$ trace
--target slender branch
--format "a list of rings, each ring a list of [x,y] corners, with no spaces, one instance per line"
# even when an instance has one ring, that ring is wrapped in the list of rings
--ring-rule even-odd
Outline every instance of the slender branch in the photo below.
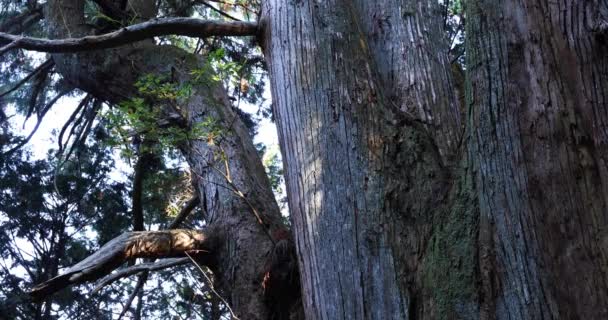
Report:
[[[150,153],[144,150],[149,143],[145,140],[139,148],[139,155],[134,170],[132,194],[132,210],[133,231],[144,231],[144,225],[143,202],[142,196],[143,194],[143,184],[148,168],[148,163],[155,157]]]
[[[75,110],[68,119],[63,126],[58,137],[58,142],[59,152],[63,152],[64,147],[66,147],[69,141],[69,137],[68,136],[68,140],[64,146],[63,143],[63,137],[66,131],[70,124],[72,124],[78,115],[84,108],[92,100],[92,96],[90,95],[86,95],[81,101]],[[84,112],[83,115],[81,116],[84,116]]]
[[[132,292],[127,301],[123,307],[123,309],[118,317],[118,320],[121,320],[122,318],[130,308],[131,305],[134,299],[138,294],[139,292],[143,287],[148,277],[148,272],[143,272],[145,273],[140,274],[138,278],[138,280],[135,287]]]
[[[249,22],[232,22],[203,20],[195,18],[165,18],[151,20],[141,23],[132,25],[110,33],[94,36],[87,36],[80,38],[71,38],[55,40],[20,36],[0,32],[0,41],[9,42],[13,46],[7,49],[15,48],[53,53],[86,51],[111,48],[158,36],[175,35],[198,37],[221,36],[255,36],[258,32],[257,23]]]
[[[0,93],[0,98],[5,96],[13,92],[19,88],[33,77],[42,72],[47,72],[51,70],[51,69],[54,65],[54,63],[52,59],[48,59],[28,75],[24,78],[18,82],[12,87],[6,91],[2,93]]]
[[[179,229],[178,230],[131,232],[125,233],[108,242],[96,252],[66,270],[60,275],[42,283],[33,288],[29,293],[32,298],[39,300],[68,286],[98,279],[110,272],[128,260],[138,258],[158,258],[183,256],[186,251],[203,252],[211,252],[215,242],[212,234],[202,231]]]
[[[192,256],[186,252],[187,257],[191,260],[203,275],[206,279],[208,281],[209,287],[214,294],[220,299],[222,300],[222,301],[228,309],[233,319],[239,320],[239,319],[235,314],[231,308],[229,304],[215,289],[213,283],[207,274]]]
[[[37,101],[43,96],[44,90],[46,86],[46,81],[48,78],[48,73],[40,73],[36,78],[32,86],[32,91],[29,98],[28,105],[28,109],[27,113],[25,117],[24,125],[27,120],[31,117],[34,111],[37,111],[37,114],[39,117],[41,110],[35,110],[39,108]]]
[[[23,25],[27,25],[33,19],[38,19],[42,18],[42,6],[39,6],[31,10],[27,10],[17,15],[6,20],[4,23],[0,24],[0,32],[6,32],[17,33],[21,31]]]
[[[8,156],[22,147],[27,144],[37,131],[45,115],[58,100],[69,92],[71,90],[67,90],[58,94],[47,104],[38,117],[36,124],[28,136],[11,149],[0,155],[4,156]]]
[[[185,206],[181,209],[179,213],[171,223],[168,227],[168,229],[174,229],[178,227],[187,217],[192,211],[199,203],[199,198],[196,194],[193,197],[188,200]]]
[[[68,135],[66,143],[67,144],[73,136],[73,141],[70,147],[65,154],[63,161],[59,164],[58,168],[62,167],[64,163],[68,161],[74,151],[81,145],[85,142],[88,135],[97,116],[99,111],[102,106],[102,102],[98,100],[95,100],[91,109],[86,114],[87,110],[83,111],[83,115],[82,118],[78,119],[71,129]],[[80,129],[76,129],[80,126]],[[81,124],[79,123],[85,121]]]
[[[102,10],[108,14],[108,16],[114,19],[120,20],[128,17],[128,16],[125,11],[122,10],[111,1],[105,0],[94,0],[94,1]]]
[[[1,56],[5,53],[15,48],[18,48],[19,43],[20,39],[16,39],[2,47],[0,47],[0,56]]]
[[[175,266],[185,264],[190,262],[189,258],[172,258],[170,259],[164,259],[157,262],[142,263],[129,267],[119,270],[109,275],[102,279],[99,283],[93,290],[90,294],[95,294],[104,287],[120,279],[142,272],[151,272],[160,270]]]
[[[237,21],[243,21],[240,19],[236,18],[229,14],[221,10],[216,8],[205,1],[199,2],[206,7],[207,7],[221,15],[232,20]]]

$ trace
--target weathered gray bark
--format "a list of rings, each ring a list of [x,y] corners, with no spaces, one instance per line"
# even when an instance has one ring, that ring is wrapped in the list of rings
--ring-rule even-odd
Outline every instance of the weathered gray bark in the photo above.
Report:
[[[514,319],[608,319],[608,170],[606,161],[608,136],[608,54],[607,39],[600,26],[606,21],[607,1],[565,1],[506,0],[502,1],[467,1],[468,30],[467,61],[469,76],[468,100],[472,130],[470,154],[476,165],[480,199],[480,268],[482,272],[482,318]]]
[[[449,189],[447,164],[452,157],[460,135],[459,114],[451,84],[445,48],[442,41],[437,4],[432,1],[413,2],[390,1],[264,1],[265,52],[270,70],[274,108],[285,165],[288,195],[302,278],[304,308],[308,319],[407,319],[422,315],[422,262],[435,216],[442,211]]]
[[[608,83],[607,4],[601,1],[474,0],[468,2],[467,126],[463,134],[435,1],[297,1],[269,0],[264,3],[264,48],[270,69],[273,99],[286,172],[288,194],[302,280],[304,310],[309,319],[608,319],[608,223],[607,112]],[[221,144],[229,159],[230,181],[220,172],[224,165],[215,161],[216,148],[198,140],[182,148],[198,178],[199,195],[219,236],[216,263],[209,263],[242,319],[272,318],[259,289],[268,253],[274,246],[265,232],[281,229],[277,207],[246,130],[233,112],[221,86],[198,86],[186,105],[189,124],[211,116],[233,130]],[[176,48],[156,46],[149,41],[103,52],[53,55],[58,68],[74,85],[115,103],[135,95],[132,84],[143,74],[172,72],[179,83],[189,81],[189,71],[205,62]],[[55,15],[56,37],[85,35],[74,11],[68,26]],[[251,207],[263,214],[263,229],[251,213]],[[248,200],[233,195],[235,185]]]
[[[199,80],[184,105],[180,105],[186,124],[190,126],[211,117],[226,130],[213,146],[202,140],[190,141],[181,148],[196,178],[199,199],[206,212],[209,229],[213,231],[218,243],[211,254],[213,258],[204,261],[214,272],[219,282],[219,287],[240,319],[265,319],[271,316],[261,284],[264,274],[268,256],[274,245],[269,234],[284,227],[281,223],[280,212],[272,193],[268,179],[247,130],[231,106],[223,87],[208,74],[206,79]],[[150,40],[110,50],[71,54],[53,54],[58,71],[73,85],[111,103],[119,103],[139,94],[133,84],[141,77],[148,74],[171,75],[171,80],[178,84],[192,83],[191,71],[205,66],[205,59],[172,46],[157,46]],[[83,0],[60,1],[49,1],[47,6],[50,34],[57,38],[78,37],[90,34],[83,22]],[[259,215],[262,222],[252,213],[253,208]],[[225,163],[220,153],[224,154],[227,159]]]
[[[304,1],[275,1],[265,2],[265,50],[270,67],[274,104],[286,167],[287,182],[303,284],[304,304],[307,316],[314,319],[373,318],[497,318],[501,319],[606,318],[607,294],[606,122],[607,87],[606,2],[473,1],[469,3],[468,130],[459,159],[460,123],[441,42],[431,42],[439,32],[432,2]]]

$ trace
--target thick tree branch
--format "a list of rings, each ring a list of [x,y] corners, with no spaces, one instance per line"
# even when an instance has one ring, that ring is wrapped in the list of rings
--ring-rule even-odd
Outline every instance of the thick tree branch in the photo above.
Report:
[[[29,292],[34,299],[38,300],[71,285],[98,279],[128,260],[138,258],[150,258],[181,257],[187,251],[202,252],[211,252],[215,242],[212,234],[202,231],[179,229],[178,230],[135,232],[128,232],[108,242],[96,252],[77,264],[69,268],[62,274],[38,285]]]
[[[18,48],[29,50],[53,53],[84,51],[111,48],[158,36],[175,35],[198,37],[221,36],[255,36],[259,30],[257,24],[252,22],[229,22],[204,20],[193,18],[165,18],[163,19],[155,19],[126,27],[110,33],[96,36],[87,36],[80,38],[71,38],[55,40],[27,37],[4,33],[0,33],[0,45],[6,43],[5,47],[11,45],[7,49]]]
[[[150,272],[159,270],[182,264],[189,262],[189,258],[177,258],[173,259],[167,259],[157,262],[151,261],[147,263],[142,263],[122,269],[103,278],[91,293],[96,293],[102,288],[112,283],[117,280],[142,272]],[[174,229],[180,225],[190,213],[199,203],[199,199],[196,195],[191,198],[181,210],[177,217],[172,222],[167,229]]]

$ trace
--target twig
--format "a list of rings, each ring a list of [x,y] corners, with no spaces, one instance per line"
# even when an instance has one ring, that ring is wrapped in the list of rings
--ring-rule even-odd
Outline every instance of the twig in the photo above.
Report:
[[[121,320],[122,318],[126,313],[129,309],[134,299],[142,288],[147,280],[148,276],[148,272],[143,272],[145,273],[140,274],[137,281],[136,285],[124,306],[120,314],[119,315],[117,320]]]
[[[233,318],[234,319],[239,320],[239,319],[235,314],[228,303],[215,289],[211,280],[204,270],[202,268],[192,257],[186,250],[185,253],[195,265],[201,272],[208,282],[210,290],[225,304],[230,313]]]
[[[208,3],[204,1],[202,1],[201,4],[207,7],[223,16],[233,20],[236,21],[243,21],[241,20],[236,18],[225,12],[221,10],[216,8]]]
[[[184,264],[190,261],[188,258],[172,258],[168,259],[163,259],[158,262],[146,263],[141,263],[133,266],[118,270],[118,271],[107,276],[101,280],[91,292],[91,294],[95,294],[104,287],[111,284],[119,279],[127,277],[138,273],[145,272],[150,272],[168,268]]]
[[[43,119],[46,114],[57,101],[71,90],[66,90],[56,95],[45,107],[42,111],[40,116],[38,118],[37,122],[35,126],[28,136],[21,142],[9,150],[3,153],[2,155],[5,156],[9,155],[16,151],[28,143],[33,136],[37,131]]]

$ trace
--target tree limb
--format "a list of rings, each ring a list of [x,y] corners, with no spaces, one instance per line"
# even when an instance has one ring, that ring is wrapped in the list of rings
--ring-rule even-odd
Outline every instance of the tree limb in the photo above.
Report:
[[[33,299],[39,300],[70,285],[98,279],[128,260],[138,258],[158,258],[183,256],[186,251],[205,252],[211,252],[215,242],[212,233],[201,231],[178,229],[176,230],[133,232],[125,233],[115,238],[104,245],[98,251],[66,270],[60,275],[44,282],[33,288],[29,293]]]
[[[33,77],[40,73],[45,72],[49,72],[54,65],[54,63],[52,59],[48,59],[29,74],[24,78],[18,82],[12,87],[6,91],[1,93],[0,94],[0,98],[5,96],[13,92],[19,88]]]
[[[185,206],[181,209],[179,213],[171,223],[168,227],[168,229],[174,229],[178,227],[187,217],[192,211],[199,203],[199,197],[195,194],[194,196],[187,201]]]
[[[193,18],[164,18],[162,19],[155,19],[125,27],[119,30],[105,34],[94,36],[87,36],[80,38],[71,38],[55,40],[20,36],[6,33],[0,33],[0,44],[7,43],[5,50],[14,48],[53,53],[86,51],[90,50],[105,49],[119,46],[158,36],[173,35],[196,37],[223,36],[255,36],[259,30],[256,22],[231,22],[204,20]]]
[[[17,15],[7,19],[4,23],[0,24],[0,31],[2,32],[17,33],[23,31],[23,26],[28,24],[33,20],[41,19],[43,15],[43,6],[38,6],[30,10],[27,10]]]
[[[120,279],[142,272],[149,272],[156,271],[171,267],[180,265],[185,264],[190,262],[189,258],[176,258],[164,259],[157,262],[141,263],[133,266],[118,270],[118,271],[111,274],[101,280],[97,286],[93,289],[92,294],[97,293],[101,289],[106,286]]]
[[[178,258],[174,259],[165,259],[158,262],[153,261],[146,263],[142,263],[122,269],[103,278],[91,293],[96,293],[102,288],[122,278],[130,276],[137,273],[155,271],[174,266],[180,265],[189,262],[189,258]],[[167,229],[174,229],[182,223],[183,221],[196,206],[199,202],[199,198],[196,195],[191,198],[181,210],[177,217],[172,222]]]
[[[118,320],[121,320],[126,313],[130,308],[130,306],[135,298],[143,287],[148,277],[148,272],[143,272],[145,273],[140,274],[137,281],[136,285],[124,306],[123,309],[119,315]],[[137,317],[137,315],[134,316]]]

